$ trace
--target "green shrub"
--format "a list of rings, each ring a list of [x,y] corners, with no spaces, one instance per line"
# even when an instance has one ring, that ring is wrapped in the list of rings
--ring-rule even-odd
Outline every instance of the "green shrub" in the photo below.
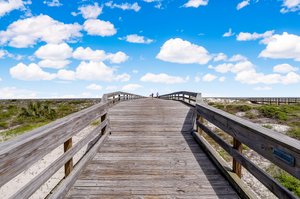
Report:
[[[289,136],[294,138],[300,140],[300,127],[296,126],[297,127],[294,127],[287,132],[287,136],[288,134]]]
[[[260,107],[258,108],[260,109],[258,109],[263,116],[266,117],[270,118],[277,119],[285,121],[287,120],[287,113],[279,107],[278,106],[270,105],[264,105]]]
[[[273,128],[272,125],[267,124],[263,124],[265,125],[261,125],[266,128],[271,129]]]
[[[277,176],[274,177],[285,187],[289,190],[291,191],[299,197],[300,197],[300,180],[299,180],[296,178],[292,176],[285,172],[282,172]]]

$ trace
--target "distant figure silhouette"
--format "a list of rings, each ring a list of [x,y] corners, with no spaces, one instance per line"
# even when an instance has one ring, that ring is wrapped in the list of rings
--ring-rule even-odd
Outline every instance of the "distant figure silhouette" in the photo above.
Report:
[[[154,94],[152,92],[150,96],[153,98]]]
[[[156,96],[158,99],[159,94],[157,91]]]

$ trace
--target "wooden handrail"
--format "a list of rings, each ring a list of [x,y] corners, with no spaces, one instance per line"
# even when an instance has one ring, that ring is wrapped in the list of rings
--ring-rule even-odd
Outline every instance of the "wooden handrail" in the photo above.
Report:
[[[260,126],[249,121],[210,106],[204,103],[200,93],[193,93],[184,91],[182,92],[177,92],[159,96],[160,98],[165,99],[178,100],[191,105],[194,106],[197,113],[196,122],[199,133],[194,133],[194,134],[199,142],[205,138],[201,135],[203,131],[208,135],[233,157],[233,166],[232,171],[236,173],[239,177],[241,174],[241,165],[252,174],[272,192],[280,198],[298,198],[262,170],[242,154],[242,144],[244,144],[273,163],[300,180],[300,141],[297,140],[285,135]],[[205,126],[202,117],[219,128],[229,135],[233,137],[233,145],[231,146],[215,133]],[[194,97],[192,101],[190,97]]]
[[[2,186],[22,172],[30,167],[35,163],[58,147],[64,144],[64,154],[58,158],[28,183],[15,193],[11,198],[28,198],[58,171],[61,167],[65,166],[65,178],[59,183],[64,185],[64,181],[78,175],[78,167],[86,164],[88,160],[92,157],[97,148],[103,141],[102,137],[106,137],[109,124],[107,114],[108,108],[119,101],[141,98],[142,96],[129,93],[119,92],[112,93],[104,94],[100,103],[78,112],[72,114],[29,132],[21,135],[13,139],[0,144],[0,186]],[[99,117],[102,123],[74,145],[71,138]],[[87,151],[76,165],[73,165],[73,156],[86,145],[90,145]],[[56,189],[52,192],[55,194]],[[111,99],[115,96],[115,100]]]

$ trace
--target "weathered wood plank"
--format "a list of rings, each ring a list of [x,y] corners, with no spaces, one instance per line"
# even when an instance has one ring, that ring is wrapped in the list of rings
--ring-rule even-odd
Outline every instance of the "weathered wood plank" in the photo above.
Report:
[[[205,104],[197,104],[196,108],[198,113],[210,122],[217,126],[238,140],[254,150],[261,155],[275,164],[288,172],[292,175],[300,179],[300,141],[280,133],[272,131],[246,120],[236,116],[230,114]],[[293,157],[294,161],[290,164],[284,161],[274,154],[275,149],[281,151],[288,156]]]
[[[166,198],[170,197],[197,198],[239,198],[231,186],[214,165],[192,137],[191,132],[193,128],[193,121],[195,114],[194,110],[179,102],[151,99],[146,99],[136,100],[133,102],[122,102],[113,107],[109,110],[109,114],[111,129],[111,134],[95,156],[84,169],[65,198],[75,198],[79,197],[100,198],[135,198],[139,196],[143,198]]]
[[[71,137],[77,133],[89,124],[92,120],[97,118],[106,112],[107,105],[101,103],[91,107],[56,121],[37,129],[30,132],[17,137],[18,138],[0,144],[0,186],[1,186],[20,173],[24,170],[27,169],[37,161],[44,156],[54,149],[61,145]]]

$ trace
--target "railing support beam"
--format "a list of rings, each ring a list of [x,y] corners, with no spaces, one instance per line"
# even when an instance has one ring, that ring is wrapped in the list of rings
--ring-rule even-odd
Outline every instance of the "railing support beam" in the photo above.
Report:
[[[243,177],[242,176],[242,165],[239,163],[233,158],[232,169],[233,167],[233,172],[236,173],[239,178]],[[238,152],[242,153],[242,143],[236,139],[234,137],[233,139],[233,148],[237,150]]]
[[[66,177],[70,174],[73,169],[73,158],[72,158],[68,161],[67,161],[64,167],[65,169],[65,177]],[[70,149],[72,148],[72,136],[71,138],[67,140],[64,144],[64,152],[66,152]]]

